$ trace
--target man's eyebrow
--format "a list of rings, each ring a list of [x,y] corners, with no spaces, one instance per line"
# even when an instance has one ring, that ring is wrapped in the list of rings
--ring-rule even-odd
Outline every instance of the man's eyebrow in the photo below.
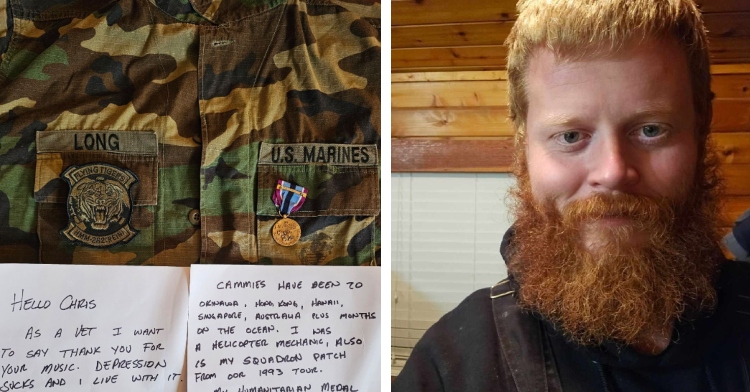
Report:
[[[678,111],[666,105],[655,107],[657,108],[652,107],[648,109],[640,110],[636,111],[631,118],[634,120],[642,119],[652,117],[660,117],[658,118],[667,117],[673,117]]]
[[[581,123],[582,121],[581,117],[575,115],[564,113],[554,113],[548,115],[544,117],[542,123],[547,126],[554,126],[565,125],[567,126],[575,124]]]
[[[662,118],[667,117],[672,118],[678,111],[667,105],[650,105],[647,109],[637,110],[629,117],[630,122],[637,121],[649,118]],[[542,123],[546,126],[574,126],[586,121],[583,117],[567,113],[553,113],[544,117]]]

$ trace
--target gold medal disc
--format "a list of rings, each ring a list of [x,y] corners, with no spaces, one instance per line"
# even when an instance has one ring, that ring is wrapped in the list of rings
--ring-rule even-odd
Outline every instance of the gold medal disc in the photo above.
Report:
[[[291,219],[285,217],[273,225],[272,231],[272,235],[275,241],[282,246],[291,246],[297,243],[301,236],[301,229],[298,223]]]

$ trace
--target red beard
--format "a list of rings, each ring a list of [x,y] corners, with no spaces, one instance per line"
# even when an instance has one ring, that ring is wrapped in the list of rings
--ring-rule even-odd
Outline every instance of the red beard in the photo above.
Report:
[[[541,206],[533,198],[525,169],[519,173],[519,187],[514,191],[516,223],[508,267],[520,285],[519,303],[527,309],[538,312],[560,327],[571,340],[584,345],[599,345],[607,339],[633,345],[649,331],[660,330],[671,325],[675,320],[692,318],[701,312],[712,309],[716,302],[714,282],[723,257],[718,247],[717,191],[719,183],[715,165],[705,164],[702,170],[703,175],[693,188],[677,200],[663,199],[659,200],[626,194],[610,195],[597,195],[570,203],[561,213],[550,203]],[[625,218],[613,224],[603,224],[602,219]]]

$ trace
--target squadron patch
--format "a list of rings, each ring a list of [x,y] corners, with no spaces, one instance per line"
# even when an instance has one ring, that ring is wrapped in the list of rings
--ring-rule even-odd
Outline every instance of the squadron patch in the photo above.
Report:
[[[103,163],[93,163],[80,166],[71,166],[64,171],[62,176],[70,186],[70,191],[67,201],[67,208],[69,219],[69,226],[59,232],[71,242],[93,247],[107,247],[120,243],[128,243],[138,232],[130,226],[132,203],[130,192],[131,188],[138,180],[134,173],[126,169]]]

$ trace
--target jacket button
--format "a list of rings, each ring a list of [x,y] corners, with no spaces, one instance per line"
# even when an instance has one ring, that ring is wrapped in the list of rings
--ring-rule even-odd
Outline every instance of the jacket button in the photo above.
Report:
[[[188,219],[190,223],[194,226],[199,226],[200,224],[200,211],[197,209],[192,209],[188,214]]]
[[[195,143],[198,144],[202,144],[202,136],[200,132],[195,134],[194,134],[192,138]]]

